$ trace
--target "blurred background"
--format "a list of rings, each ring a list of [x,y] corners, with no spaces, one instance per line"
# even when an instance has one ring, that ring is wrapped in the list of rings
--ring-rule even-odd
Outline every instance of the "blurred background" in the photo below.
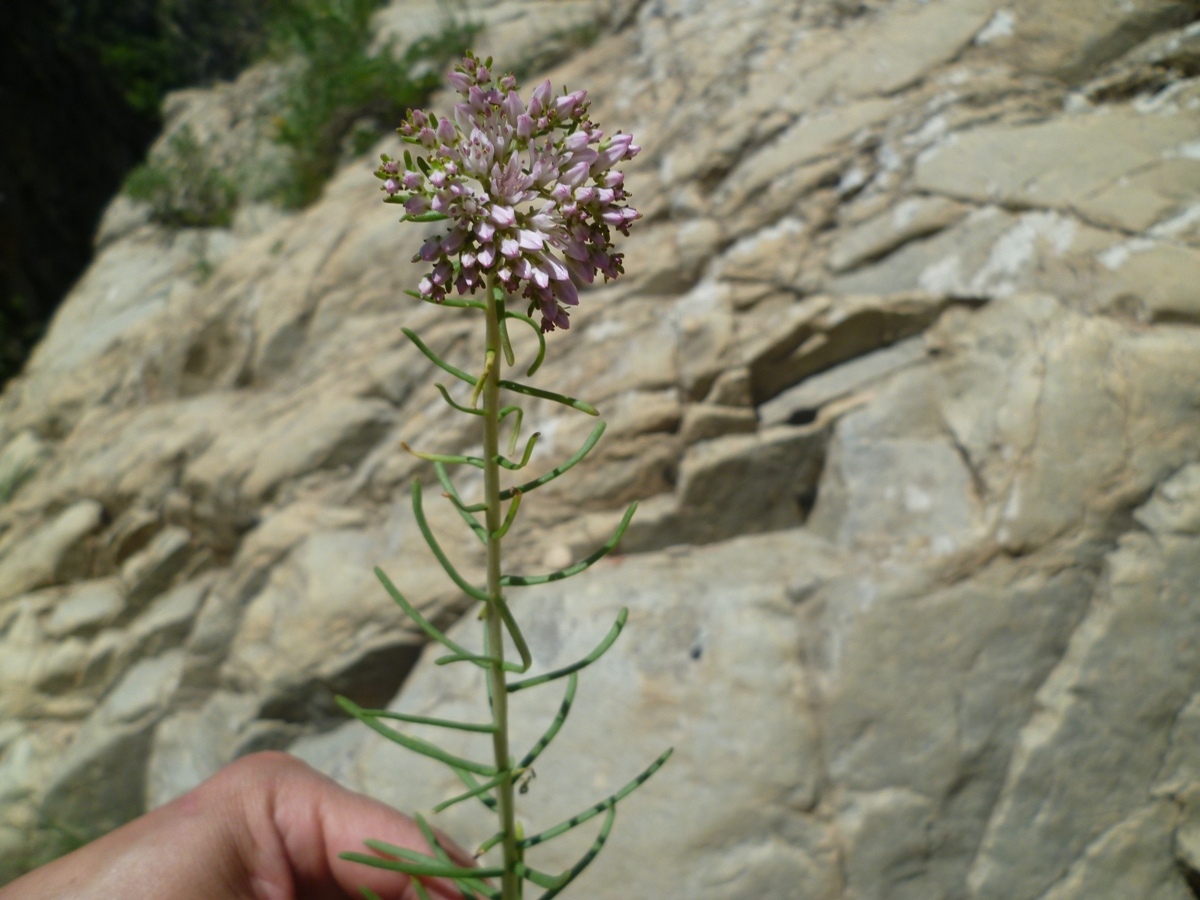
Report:
[[[1200,10],[1197,0],[440,0],[21,0],[0,7],[0,818],[0,884],[186,791],[241,754],[281,748],[403,810],[423,810],[458,792],[457,782],[344,718],[333,696],[440,717],[480,715],[481,685],[426,658],[423,638],[371,576],[379,564],[424,614],[465,641],[476,640],[468,602],[429,555],[408,507],[412,482],[437,485],[432,468],[399,448],[476,453],[480,436],[439,398],[437,370],[400,333],[408,326],[455,366],[478,368],[483,334],[469,315],[407,298],[423,271],[408,261],[437,225],[398,225],[371,173],[406,108],[449,109],[443,73],[468,46],[520,75],[525,96],[540,79],[589,91],[594,119],[643,145],[626,178],[642,217],[623,244],[627,277],[586,291],[568,332],[555,332],[535,384],[595,402],[609,427],[589,460],[528,498],[505,546],[510,572],[533,573],[565,566],[603,544],[629,501],[642,504],[617,553],[577,579],[513,595],[540,669],[585,655],[626,605],[630,623],[614,650],[583,676],[574,712],[521,803],[529,827],[555,823],[607,795],[673,744],[672,762],[625,804],[609,846],[576,889],[581,895],[753,900],[1186,899],[1200,896]],[[525,429],[543,432],[531,467],[549,470],[586,440],[592,419],[533,400]],[[430,499],[431,522],[461,571],[481,578],[483,555],[450,506]],[[534,741],[562,700],[553,688],[519,694],[517,744]],[[487,815],[456,806],[440,824],[465,845],[488,836]],[[540,868],[567,866],[592,833],[538,848]],[[533,333],[515,333],[519,369],[537,354]],[[470,469],[454,474],[468,503],[482,490]]]

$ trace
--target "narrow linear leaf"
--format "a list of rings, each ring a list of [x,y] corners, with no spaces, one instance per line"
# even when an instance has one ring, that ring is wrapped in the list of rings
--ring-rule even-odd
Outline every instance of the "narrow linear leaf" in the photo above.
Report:
[[[449,856],[444,853],[439,846],[430,845],[433,855],[422,853],[412,849],[391,844],[387,842],[375,839],[364,839],[363,843],[368,847],[378,853],[421,864],[435,864],[454,865]]]
[[[575,663],[542,675],[509,684],[506,689],[510,693],[549,682],[576,672],[598,660],[613,644],[621,632],[628,618],[628,608],[622,608],[615,623],[600,644],[587,656]]]
[[[561,889],[565,884],[565,876],[553,876],[535,869],[519,861],[514,867],[514,871],[520,877],[530,881],[538,886],[553,889]]]
[[[428,453],[414,450],[405,442],[401,442],[400,446],[407,452],[416,457],[430,461],[445,464],[462,464],[471,465],[481,469],[485,468],[486,462],[480,458],[458,455],[448,455]]]
[[[598,411],[591,405],[584,401],[561,394],[506,380],[501,380],[498,386],[511,391],[553,401],[593,416],[599,415]]]
[[[429,349],[411,329],[402,327],[402,332],[415,344],[420,351],[436,365],[449,373],[471,385],[476,386],[475,377],[447,363]]]
[[[428,212],[417,214],[407,214],[400,220],[410,222],[425,223],[443,221],[449,218],[446,214],[433,211],[426,211]]]
[[[515,463],[498,454],[494,458],[498,465],[509,470],[518,470],[524,468],[528,463],[535,445],[541,433],[536,431],[528,441],[521,460],[519,463]]]
[[[486,309],[485,305],[479,301],[470,300],[458,298],[444,298],[440,301],[433,298],[423,295],[416,291],[407,288],[403,293],[427,303],[441,307]]]
[[[476,787],[479,783],[470,772],[462,769],[455,768],[454,772],[467,787],[472,788]],[[485,794],[478,795],[481,802],[489,809],[495,811],[497,806],[497,802],[494,797]]]
[[[495,723],[463,723],[450,720],[399,713],[386,710],[362,710],[363,714],[371,717],[402,721],[415,724],[421,724],[471,732],[488,733],[495,733],[497,729]]]
[[[513,488],[501,491],[499,496],[501,500],[511,499],[515,491],[526,493],[539,487],[558,477],[579,463],[593,448],[606,428],[606,422],[600,421],[593,429],[588,438],[576,453],[561,465],[536,479]]]
[[[598,561],[614,549],[625,532],[638,506],[636,501],[630,505],[618,527],[608,542],[589,556],[574,565],[549,574],[536,576],[502,576],[500,583],[505,586],[529,586],[561,580],[582,572]]]
[[[578,675],[572,671],[569,675],[567,689],[563,701],[555,718],[547,730],[534,746],[522,759],[518,765],[519,769],[528,769],[554,738],[562,727],[570,711],[575,695],[578,682]]]
[[[548,830],[524,839],[520,843],[523,848],[528,848],[558,836],[574,828],[615,805],[643,784],[661,768],[673,752],[673,747],[662,754],[644,771],[614,794],[585,811]]]
[[[539,900],[550,900],[555,897],[583,872],[596,857],[604,846],[611,831],[615,818],[616,808],[614,804],[609,806],[605,820],[597,837],[591,846],[575,865],[563,875],[563,880],[560,886],[553,888],[542,894]]]
[[[436,857],[431,857],[424,853],[419,853],[406,847],[398,847],[385,841],[371,840],[361,841],[374,851],[412,863],[428,865],[435,864],[454,866],[454,862],[437,841],[437,836],[427,822],[420,828]],[[476,900],[475,888],[486,888],[484,882],[469,878],[455,878],[455,882],[466,900]],[[413,877],[413,885],[418,895],[422,895],[423,885]],[[423,820],[418,813],[418,825]],[[427,900],[429,894],[423,894]]]
[[[375,567],[374,572],[388,593],[410,619],[430,637],[456,653],[468,656],[472,655],[468,650],[455,642],[434,626],[403,596],[380,567]]]
[[[429,547],[450,578],[465,592],[470,596],[480,600],[486,601],[490,598],[486,591],[480,589],[471,584],[457,572],[434,537],[423,512],[421,488],[419,482],[414,481],[412,487],[413,509],[418,526]]]
[[[515,773],[502,772],[493,779],[470,790],[440,803],[433,808],[434,813],[441,812],[460,802],[479,795],[484,792],[492,790],[500,785],[507,777],[511,777]]]
[[[466,654],[453,654],[441,657],[435,660],[435,665],[447,665],[455,662],[466,661],[475,663],[485,668],[493,666],[499,661],[496,657],[468,653]],[[512,672],[519,674],[527,670],[520,665],[510,661],[505,661],[501,664],[505,671]]]
[[[481,894],[489,900],[501,900],[501,892],[488,886],[485,882],[469,879],[453,879],[466,900],[477,900],[477,894]]]
[[[380,896],[363,885],[358,888],[367,900],[381,900]],[[414,878],[413,882],[414,886],[419,885],[419,883]],[[426,894],[421,900],[428,900],[428,896]],[[419,896],[420,894],[420,890],[418,890]]]
[[[502,842],[505,836],[505,831],[499,831],[482,843],[475,852],[474,857],[479,858],[493,847]]]
[[[457,867],[439,863],[417,863],[402,859],[392,860],[355,852],[346,852],[338,855],[341,859],[411,875],[459,879],[471,879],[493,877],[501,877],[505,870],[501,867],[477,869]]]
[[[444,863],[453,864],[450,855],[441,844],[435,832],[422,815],[418,811],[415,815],[415,819],[426,841],[437,858]],[[468,900],[475,900],[476,894],[474,890],[465,887],[460,883],[460,890]],[[464,879],[463,883],[470,883],[476,881],[473,879]],[[478,882],[481,886],[483,882]]]
[[[457,411],[467,414],[477,416],[484,416],[483,410],[473,409],[458,403],[451,398],[447,389],[442,384],[438,383],[434,385],[439,391],[447,404]]]
[[[532,377],[540,367],[544,360],[546,349],[546,343],[545,336],[541,328],[531,317],[510,311],[506,311],[504,318],[507,319],[512,318],[526,323],[533,329],[539,340],[539,351],[535,360],[526,373],[526,377]]]
[[[513,498],[501,527],[492,535],[493,539],[500,540],[506,535],[515,519],[523,494],[517,492]]]
[[[512,431],[510,437],[507,450],[509,454],[515,453],[523,418],[523,412],[520,407],[514,405],[510,405],[499,409],[498,422],[502,422],[505,417],[510,413],[515,412],[516,414]]]
[[[462,518],[474,532],[480,541],[486,546],[487,542],[487,529],[471,515],[472,509],[465,505],[450,478],[443,464],[435,462],[435,472],[446,493]]]
[[[451,500],[452,504],[459,510],[466,513],[471,514],[482,512],[486,512],[488,507],[486,503],[480,503],[469,506],[463,505],[462,501],[448,492],[444,492],[443,496]]]
[[[489,777],[494,777],[497,773],[495,767],[479,763],[453,755],[431,743],[396,731],[366,714],[355,704],[347,698],[338,695],[335,700],[345,711],[386,738],[411,750],[442,762],[450,766],[459,768]]]
[[[495,604],[522,660],[522,667],[516,671],[522,673],[528,670],[532,663],[532,657],[526,641],[510,609],[502,596],[497,596],[491,599]]]
[[[494,350],[488,349],[485,355],[485,366],[482,375],[477,379],[468,404],[471,408],[475,408],[481,394],[495,364],[496,355]]]
[[[507,315],[505,307],[504,291],[497,286],[493,295],[496,299],[498,323],[504,357],[507,365],[511,367],[515,365],[515,359],[508,332],[506,322]]]
[[[427,843],[430,847],[434,854],[440,861],[448,863],[451,862],[450,856],[441,845],[437,838],[436,834],[422,814],[418,812],[414,817]]]

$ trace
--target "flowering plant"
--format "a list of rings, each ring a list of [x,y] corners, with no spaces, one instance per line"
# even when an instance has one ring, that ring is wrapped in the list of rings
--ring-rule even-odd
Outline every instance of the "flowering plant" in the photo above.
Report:
[[[448,78],[465,100],[455,105],[452,120],[412,109],[399,130],[405,140],[424,148],[426,156],[404,155],[404,165],[385,156],[379,170],[389,202],[403,203],[411,220],[450,218],[454,223],[446,234],[428,239],[415,259],[435,264],[418,286],[421,297],[441,301],[453,283],[459,294],[474,293],[492,276],[506,294],[526,297],[532,311],[540,309],[543,330],[569,327],[567,307],[578,304],[578,287],[592,283],[598,270],[607,280],[622,274],[622,255],[611,250],[611,228],[626,234],[639,213],[625,204],[624,174],[611,168],[619,161],[633,158],[639,150],[627,133],[607,138],[589,119],[585,90],[554,96],[548,80],[535,89],[527,106],[519,97],[512,74],[493,81],[488,64],[469,56]]]
[[[507,459],[499,450],[500,421],[513,414],[508,453],[515,456],[523,415],[517,404],[501,406],[501,390],[556,402],[595,417],[598,410],[581,400],[501,377],[503,366],[516,364],[506,325],[513,319],[533,328],[540,348],[526,375],[535,374],[545,356],[546,332],[570,327],[568,308],[579,304],[579,289],[601,273],[607,280],[622,274],[622,254],[612,251],[612,229],[625,234],[640,214],[627,205],[622,174],[612,167],[639,152],[628,134],[607,137],[590,121],[585,91],[554,95],[549,81],[534,90],[528,105],[521,100],[512,74],[493,81],[490,59],[482,61],[469,54],[448,78],[465,100],[455,105],[452,119],[412,110],[399,130],[404,140],[420,149],[399,161],[384,156],[378,172],[386,202],[405,205],[404,221],[448,221],[448,231],[428,239],[413,261],[433,264],[412,295],[428,302],[480,311],[485,319],[486,344],[482,375],[476,377],[440,359],[408,328],[403,333],[436,365],[473,388],[468,404],[457,403],[443,384],[436,385],[450,407],[482,420],[483,457],[411,452],[431,462],[448,499],[487,550],[487,584],[475,586],[457,571],[436,540],[424,515],[421,483],[412,486],[413,512],[426,543],[452,580],[484,608],[482,652],[474,652],[448,637],[424,618],[379,568],[375,572],[393,599],[425,633],[450,651],[437,664],[464,663],[480,668],[485,676],[492,721],[465,723],[363,708],[341,697],[342,708],[390,740],[448,765],[468,789],[436,806],[435,812],[475,797],[499,817],[498,829],[475,856],[499,845],[503,864],[478,869],[456,865],[423,818],[417,817],[433,856],[372,840],[364,842],[376,854],[346,853],[342,858],[407,874],[418,898],[429,900],[420,878],[451,879],[465,899],[520,900],[526,881],[546,889],[540,900],[555,897],[584,870],[601,850],[613,825],[617,803],[652,776],[672,753],[668,750],[619,791],[561,824],[527,837],[515,813],[514,786],[563,727],[575,695],[579,671],[594,663],[613,645],[627,621],[626,609],[591,654],[564,668],[510,682],[508,675],[525,675],[533,664],[530,650],[505,596],[505,588],[554,582],[582,572],[616,547],[638,506],[632,503],[611,539],[588,557],[558,572],[524,576],[503,574],[501,546],[525,495],[570,470],[596,445],[606,425],[600,420],[579,450],[557,467],[527,482],[501,489],[501,470],[517,471],[528,465],[538,433],[531,435],[519,460]],[[561,708],[541,739],[517,762],[509,749],[508,694],[566,679]],[[602,814],[606,817],[593,845],[571,868],[554,876],[525,863],[525,851]],[[494,762],[484,763],[450,753],[432,743],[397,731],[382,719],[491,734]],[[448,474],[447,465],[468,465],[484,470],[484,502],[466,505]],[[527,315],[506,309],[513,295],[528,300]],[[505,660],[505,633],[521,660]]]

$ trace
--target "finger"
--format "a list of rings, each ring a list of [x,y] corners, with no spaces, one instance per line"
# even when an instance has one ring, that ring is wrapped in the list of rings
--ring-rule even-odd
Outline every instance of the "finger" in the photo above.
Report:
[[[369,852],[362,840],[371,838],[426,854],[433,852],[415,821],[380,802],[348,790],[290,756],[281,764],[282,775],[275,780],[274,818],[296,880],[298,896],[361,897],[359,886],[366,886],[385,900],[418,900],[410,885],[408,876],[340,859],[341,852]],[[459,900],[462,896],[452,882],[442,879],[422,879],[431,897]],[[439,834],[439,842],[459,865],[474,866],[473,857]]]

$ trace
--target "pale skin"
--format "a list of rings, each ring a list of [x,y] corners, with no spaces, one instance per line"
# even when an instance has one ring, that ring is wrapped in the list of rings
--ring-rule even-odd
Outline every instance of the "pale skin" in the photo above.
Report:
[[[384,900],[418,900],[407,876],[338,859],[339,852],[368,852],[361,841],[368,837],[424,853],[431,852],[416,822],[379,802],[344,789],[299,760],[284,753],[258,753],[236,761],[192,791],[89,844],[0,888],[0,900],[46,900],[51,897],[84,900],[335,900],[363,897],[358,888],[366,885]],[[450,882],[428,879],[423,882],[432,900],[462,897]],[[472,865],[470,855],[442,840],[458,865]]]

